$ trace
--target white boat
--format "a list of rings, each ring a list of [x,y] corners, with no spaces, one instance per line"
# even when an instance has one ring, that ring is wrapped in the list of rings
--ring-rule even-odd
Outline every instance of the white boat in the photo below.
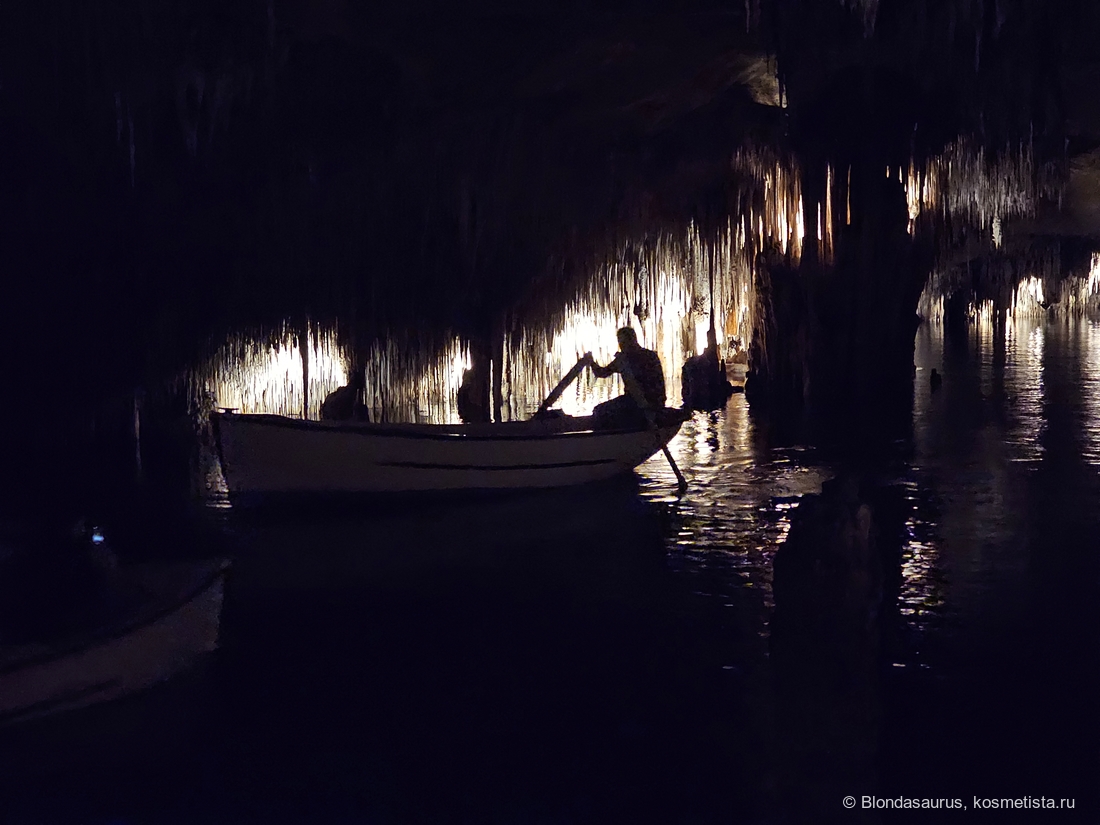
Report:
[[[520,422],[461,425],[397,424],[316,421],[261,414],[214,413],[213,420],[219,456],[231,497],[248,499],[277,494],[409,493],[521,490],[567,486],[603,480],[631,471],[668,444],[678,431],[684,417],[679,410],[664,410],[656,428],[645,430],[594,430],[592,417],[549,417]]]
[[[0,725],[7,725],[118,698],[142,690],[178,673],[217,647],[227,561],[136,566],[118,571],[114,596],[114,618],[84,632],[49,642],[0,645]]]

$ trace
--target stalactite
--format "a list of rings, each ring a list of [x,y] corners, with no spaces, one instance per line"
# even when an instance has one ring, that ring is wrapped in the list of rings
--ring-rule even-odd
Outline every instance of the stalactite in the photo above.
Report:
[[[1011,296],[1006,307],[1010,317],[1038,316],[1053,312],[1070,316],[1084,316],[1100,310],[1100,255],[1093,254],[1085,268],[1065,269],[1059,246],[1041,245],[1028,252],[994,256],[983,261],[975,278],[969,266],[936,270],[928,281],[921,296],[920,315],[927,320],[942,321],[944,300],[953,294],[962,293],[972,296],[970,313],[973,318],[981,318],[985,301],[997,299],[1002,293]]]

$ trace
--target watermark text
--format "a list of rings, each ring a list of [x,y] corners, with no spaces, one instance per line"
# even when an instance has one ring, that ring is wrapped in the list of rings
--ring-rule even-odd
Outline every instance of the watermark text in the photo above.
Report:
[[[864,796],[846,796],[842,801],[843,806],[848,809],[881,810],[887,809],[914,810],[1000,810],[1016,809],[1053,810],[1061,809],[1070,810],[1075,808],[1075,800],[1068,798],[1053,798],[1028,796],[1011,798],[1003,797],[994,798],[972,797],[968,799],[956,798],[928,798],[901,796],[894,797]]]

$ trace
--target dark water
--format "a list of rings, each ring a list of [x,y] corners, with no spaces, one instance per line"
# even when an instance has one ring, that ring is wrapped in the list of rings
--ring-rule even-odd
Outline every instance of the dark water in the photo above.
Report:
[[[232,554],[235,562],[224,611],[223,648],[203,669],[143,697],[2,733],[4,816],[11,822],[672,823],[781,822],[800,781],[836,795],[835,821],[876,821],[876,814],[843,811],[841,796],[1074,798],[1074,812],[1013,811],[1027,821],[1095,821],[1100,755],[1096,700],[1100,692],[1100,325],[1088,321],[1020,323],[999,347],[989,329],[974,329],[968,342],[945,342],[936,328],[919,331],[912,439],[884,450],[878,473],[904,486],[907,516],[899,612],[904,622],[883,646],[880,675],[845,706],[846,718],[866,720],[870,755],[840,748],[834,761],[868,762],[851,789],[817,779],[814,765],[784,769],[784,754],[799,753],[798,734],[778,723],[768,656],[771,562],[800,496],[817,490],[841,463],[834,453],[780,440],[751,418],[741,395],[723,412],[689,421],[672,450],[692,485],[681,499],[663,457],[642,467],[639,482],[457,506],[437,505],[352,515],[243,517],[226,510],[136,507],[115,525],[121,550],[130,556]],[[877,815],[883,821],[983,820],[971,812]],[[932,366],[944,373],[943,388],[932,394],[927,379]],[[826,722],[833,700],[807,696]]]

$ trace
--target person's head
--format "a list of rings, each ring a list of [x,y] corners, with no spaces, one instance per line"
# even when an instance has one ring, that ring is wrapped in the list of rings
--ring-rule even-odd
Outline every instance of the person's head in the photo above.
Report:
[[[632,327],[622,327],[617,332],[617,340],[621,351],[639,347],[636,332]]]

